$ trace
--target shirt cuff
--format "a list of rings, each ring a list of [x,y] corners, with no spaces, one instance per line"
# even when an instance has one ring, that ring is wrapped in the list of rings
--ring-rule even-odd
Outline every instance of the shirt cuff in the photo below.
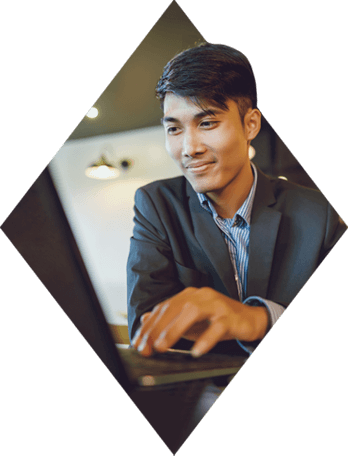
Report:
[[[254,305],[258,305],[262,304],[267,308],[269,315],[270,319],[269,320],[270,324],[269,325],[269,329],[271,328],[280,317],[284,311],[285,309],[283,306],[276,303],[272,301],[255,296],[251,296],[246,299],[243,303],[243,304]],[[256,303],[254,302],[257,301]]]
[[[251,296],[244,300],[243,304],[245,304],[253,306],[257,306],[264,305],[268,311],[269,319],[269,325],[267,331],[268,332],[283,313],[285,309],[284,307],[272,301],[255,296]],[[237,339],[237,343],[250,355],[256,347],[252,345],[246,345],[238,340]]]

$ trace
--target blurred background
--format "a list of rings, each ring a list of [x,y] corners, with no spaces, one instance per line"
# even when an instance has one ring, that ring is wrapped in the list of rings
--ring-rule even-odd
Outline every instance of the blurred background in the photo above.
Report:
[[[126,325],[126,265],[133,225],[133,211],[134,195],[137,188],[154,180],[176,176],[181,173],[164,149],[164,130],[160,123],[162,112],[155,96],[155,87],[165,65],[174,55],[205,40],[177,4],[172,3],[99,98],[52,160],[49,167],[88,271],[109,323],[117,325]],[[281,176],[302,185],[317,188],[263,116],[261,131],[252,144],[255,153],[253,160],[267,175]],[[96,179],[85,175],[85,170],[101,158],[116,168],[118,177],[111,179]]]

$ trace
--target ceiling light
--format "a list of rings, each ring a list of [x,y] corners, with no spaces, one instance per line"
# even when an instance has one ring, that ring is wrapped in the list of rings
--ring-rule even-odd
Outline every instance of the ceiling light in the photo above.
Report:
[[[254,158],[256,154],[255,148],[254,147],[250,145],[249,148],[248,152],[249,158],[250,160]]]
[[[91,118],[96,118],[98,116],[99,112],[97,108],[93,107],[88,111],[88,113],[86,115],[87,117],[93,119]]]
[[[84,174],[88,177],[96,179],[113,179],[119,177],[120,173],[120,170],[106,160],[105,156],[101,154],[101,156],[98,160],[87,167]]]

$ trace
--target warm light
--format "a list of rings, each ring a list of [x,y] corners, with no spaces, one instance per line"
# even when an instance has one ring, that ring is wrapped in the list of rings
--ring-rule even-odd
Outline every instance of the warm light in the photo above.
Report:
[[[88,111],[89,112],[85,115],[89,118],[96,118],[98,116],[99,112],[97,108],[93,107]]]
[[[156,382],[154,377],[150,375],[146,375],[141,378],[142,385],[147,386],[153,386],[157,383]]]
[[[103,165],[99,166],[92,166],[87,168],[85,172],[86,176],[97,179],[111,179],[119,177],[120,173],[118,169],[111,166]]]
[[[278,176],[279,179],[286,180],[287,182],[288,179],[284,176]]]
[[[254,147],[250,145],[249,148],[248,152],[249,158],[250,160],[254,158],[256,154],[255,148]]]
[[[113,179],[119,177],[120,173],[120,170],[116,168],[113,164],[109,163],[104,155],[101,155],[99,159],[95,162],[89,165],[85,171],[85,176],[96,179]]]

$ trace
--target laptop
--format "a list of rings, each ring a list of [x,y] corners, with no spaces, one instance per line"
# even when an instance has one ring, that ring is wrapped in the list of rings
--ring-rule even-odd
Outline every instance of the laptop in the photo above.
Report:
[[[105,317],[80,253],[54,184],[48,166],[38,178],[3,224],[1,228],[56,300],[116,379],[135,402],[164,440],[168,443],[158,429],[163,423],[156,422],[156,412],[150,419],[146,404],[153,403],[153,394],[161,401],[168,396],[168,391],[179,391],[180,400],[187,396],[188,390],[199,391],[198,385],[203,385],[202,381],[223,376],[232,376],[236,374],[245,361],[246,357],[214,354],[207,354],[199,358],[193,358],[189,352],[172,350],[164,354],[158,354],[150,358],[144,358],[134,349],[117,346]],[[172,449],[180,445],[177,442],[167,445]],[[144,397],[144,391],[152,392]]]

